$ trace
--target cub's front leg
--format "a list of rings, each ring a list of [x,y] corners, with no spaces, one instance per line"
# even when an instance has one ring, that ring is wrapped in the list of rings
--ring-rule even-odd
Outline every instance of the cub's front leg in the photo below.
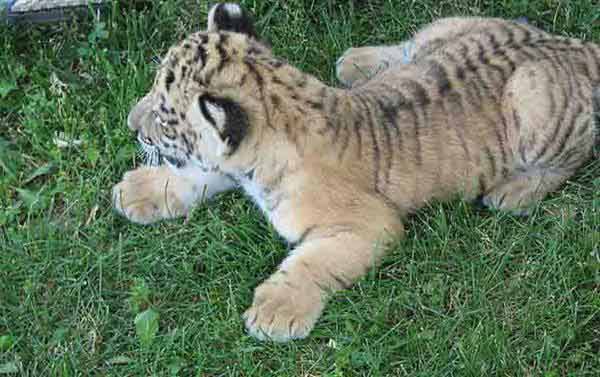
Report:
[[[353,282],[367,273],[381,258],[391,237],[400,236],[403,232],[403,227],[397,214],[383,204],[379,206],[363,208],[365,213],[356,215],[351,213],[330,213],[327,217],[322,211],[325,207],[317,208],[309,215],[310,221],[299,220],[297,230],[304,229],[298,245],[283,262],[274,274],[256,288],[252,305],[244,314],[245,324],[249,334],[261,340],[270,340],[281,342],[307,337],[322,312],[328,299],[334,292],[351,286]],[[328,216],[334,222],[327,221]]]
[[[235,184],[231,179],[219,173],[213,172],[207,172],[194,168],[186,168],[177,172],[165,165],[156,167],[140,167],[125,174],[121,182],[114,186],[112,193],[113,206],[118,212],[133,222],[144,224],[149,224],[160,220],[181,217],[187,215],[196,204],[203,199],[209,199],[217,193],[233,188]]]

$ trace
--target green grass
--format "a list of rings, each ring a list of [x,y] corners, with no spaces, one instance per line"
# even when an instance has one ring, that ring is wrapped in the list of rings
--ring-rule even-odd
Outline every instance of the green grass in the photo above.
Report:
[[[257,342],[244,333],[240,315],[251,302],[253,288],[270,273],[287,252],[285,246],[253,205],[239,193],[224,194],[215,202],[195,210],[189,222],[173,221],[147,227],[133,225],[112,213],[109,197],[111,187],[135,162],[135,144],[124,122],[131,105],[150,87],[156,65],[152,59],[188,33],[203,28],[207,10],[189,1],[161,1],[146,9],[112,9],[96,25],[93,20],[71,25],[16,29],[0,26],[0,375],[17,369],[22,376],[65,376],[88,375],[123,376],[174,375],[191,376],[600,376],[600,162],[592,163],[526,219],[479,210],[466,203],[433,204],[410,219],[408,235],[393,248],[382,266],[349,290],[335,296],[309,339],[283,345]],[[349,46],[400,41],[435,17],[461,14],[525,17],[549,31],[600,42],[600,7],[595,0],[561,1],[556,0],[330,1],[287,1],[247,0],[244,4],[255,12],[260,30],[271,42],[278,55],[333,84],[333,62]],[[136,333],[135,315],[146,310],[159,314],[157,334],[142,345]],[[56,131],[84,144],[60,149],[53,141]]]

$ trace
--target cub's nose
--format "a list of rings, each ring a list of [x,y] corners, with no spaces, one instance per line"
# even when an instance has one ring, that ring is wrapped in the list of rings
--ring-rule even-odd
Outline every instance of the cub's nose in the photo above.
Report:
[[[152,108],[152,99],[150,95],[147,95],[134,105],[127,118],[127,124],[129,129],[136,132],[140,130],[143,126],[144,122],[151,120]]]

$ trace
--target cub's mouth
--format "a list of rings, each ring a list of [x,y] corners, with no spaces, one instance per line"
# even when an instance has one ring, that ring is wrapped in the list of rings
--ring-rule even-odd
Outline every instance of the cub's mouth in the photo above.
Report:
[[[138,143],[140,147],[140,156],[146,166],[155,167],[160,166],[166,164],[173,168],[182,168],[186,166],[187,162],[186,160],[173,156],[161,152],[159,148],[148,140],[144,140],[144,139],[138,136]]]

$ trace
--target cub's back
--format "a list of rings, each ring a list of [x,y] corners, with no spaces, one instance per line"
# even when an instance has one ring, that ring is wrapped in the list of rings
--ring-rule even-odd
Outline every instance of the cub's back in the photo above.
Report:
[[[413,184],[413,204],[427,201],[432,197],[445,197],[471,182],[477,182],[472,189],[463,190],[474,196],[483,194],[504,181],[518,170],[530,168],[526,150],[559,150],[564,156],[582,140],[585,151],[575,159],[579,166],[588,154],[587,145],[592,127],[591,122],[575,119],[580,113],[586,116],[592,112],[591,90],[600,84],[600,47],[594,43],[553,35],[531,26],[501,19],[456,19],[459,26],[421,45],[410,64],[393,66],[350,92],[373,100],[383,129],[381,139],[385,141],[387,123],[397,123],[397,143],[379,143],[382,156],[391,155],[388,165],[397,174],[391,174],[390,183],[381,188],[392,197],[403,198],[408,181]],[[544,103],[523,93],[533,88],[522,88],[518,101],[531,101],[532,106],[544,106],[535,117],[544,117],[548,122],[535,122],[524,125],[525,131],[518,129],[522,125],[513,118],[517,107],[506,98],[514,92],[507,89],[525,81],[525,71],[544,76],[547,99]],[[415,41],[450,25],[446,20],[438,25],[433,24],[415,36]],[[538,165],[555,163],[541,160]],[[392,117],[386,109],[395,109]],[[554,122],[561,126],[549,128]],[[373,139],[379,141],[377,130]],[[526,84],[535,86],[535,80]],[[553,142],[561,145],[547,146]]]

